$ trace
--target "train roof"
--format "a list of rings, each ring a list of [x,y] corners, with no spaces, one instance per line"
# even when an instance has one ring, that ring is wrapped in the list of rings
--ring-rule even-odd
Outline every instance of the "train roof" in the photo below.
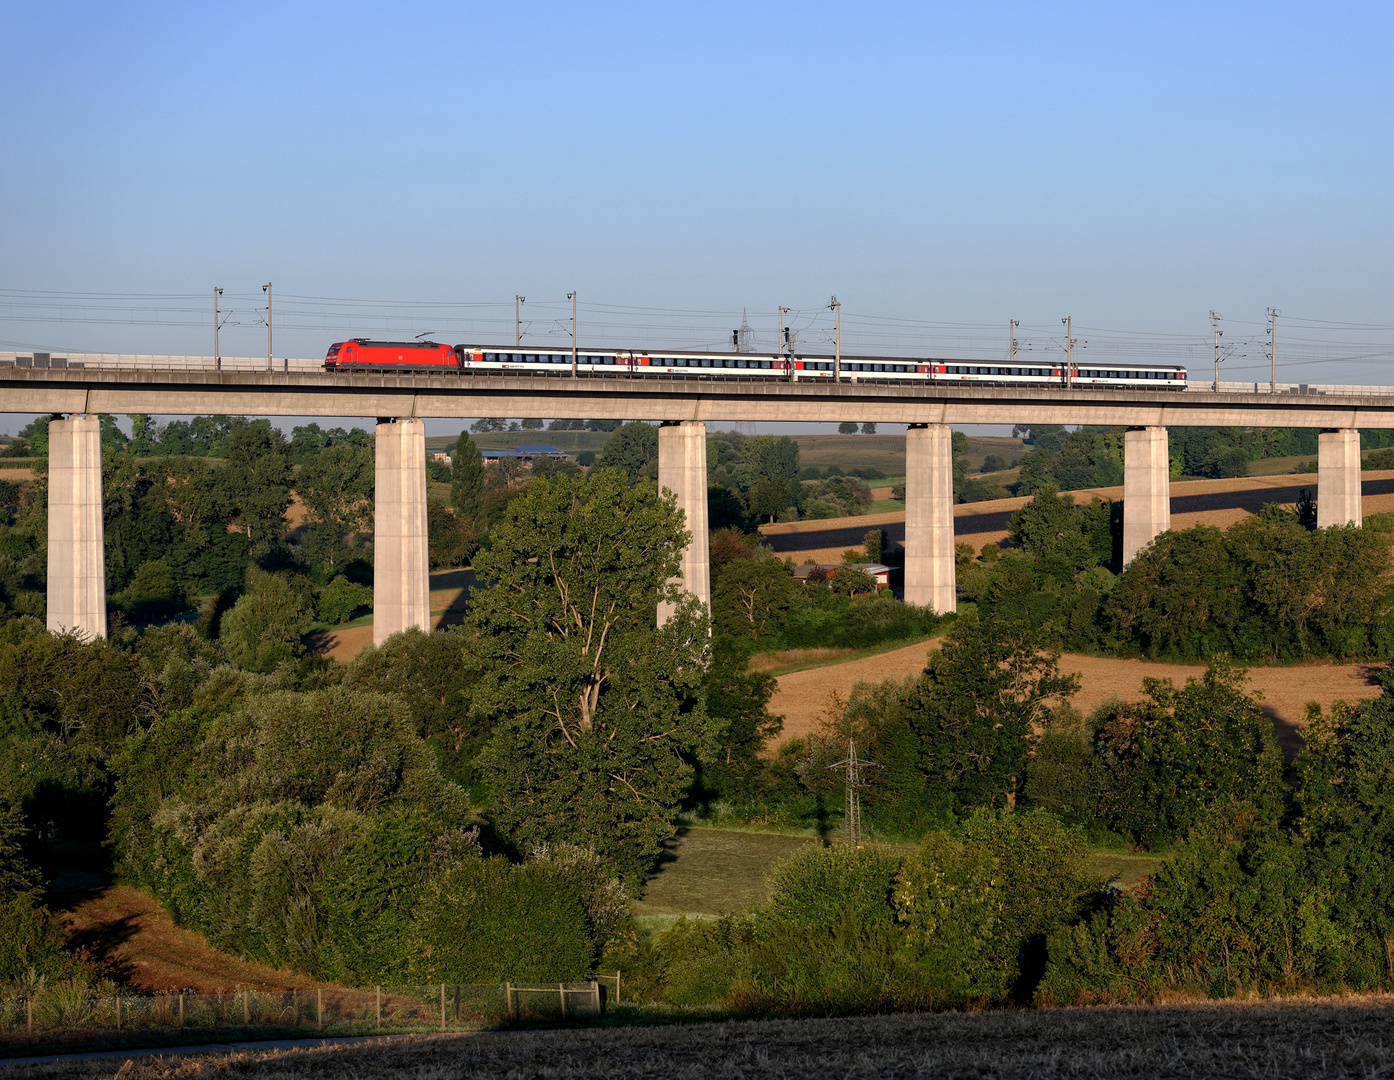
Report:
[[[616,355],[627,354],[648,357],[683,357],[712,358],[783,359],[778,354],[763,352],[740,353],[670,349],[629,349],[589,346],[577,348],[577,355]],[[1002,366],[1008,363],[1002,359],[939,357],[914,357],[879,355],[842,354],[842,363],[925,363],[976,366]],[[455,345],[458,350],[476,352],[552,354],[571,355],[570,346],[509,346],[470,344]],[[1184,365],[1087,359],[1076,361],[1076,367],[1099,367],[1177,371],[1186,370]],[[1061,367],[1062,359],[1024,359],[1019,357],[1008,366]],[[836,355],[799,352],[792,358],[807,361],[836,361]]]
[[[442,343],[430,341],[413,341],[409,342],[377,341],[361,338],[347,339],[354,343],[368,347],[399,348],[442,348]]]

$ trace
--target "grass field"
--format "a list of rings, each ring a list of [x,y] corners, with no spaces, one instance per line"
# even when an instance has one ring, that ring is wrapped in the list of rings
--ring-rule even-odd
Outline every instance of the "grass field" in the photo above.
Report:
[[[677,916],[713,916],[749,908],[764,901],[768,894],[767,879],[773,867],[806,847],[824,842],[815,836],[761,831],[757,829],[736,829],[690,826],[681,828],[648,881],[635,913],[649,924],[665,922]],[[1094,872],[1109,880],[1129,884],[1150,872],[1162,861],[1156,857],[1114,852],[1097,852],[1094,857]]]
[[[803,848],[819,842],[815,837],[685,826],[668,846],[635,911],[640,916],[717,915],[742,909],[762,902],[767,894],[766,879],[771,867]]]
[[[699,1014],[676,1009],[659,1014],[621,1006],[611,1011],[612,1019],[660,1022],[544,1031],[509,1031],[450,1037],[417,1036],[368,1044],[262,1049],[163,1057],[132,1055],[9,1067],[6,1074],[19,1080],[180,1080],[309,1077],[319,1080],[415,1080],[534,1077],[550,1080],[735,1077],[750,1080],[941,1077],[1052,1080],[1068,1078],[1187,1078],[1216,1076],[1326,1079],[1385,1076],[1394,1070],[1394,1041],[1389,1038],[1394,999],[1377,994],[1339,998],[1208,1002],[1145,1006],[922,1013],[859,1017],[674,1023],[660,1021],[699,1020]]]
[[[609,433],[580,431],[544,431],[529,431],[485,433],[474,433],[470,436],[481,450],[507,450],[522,446],[552,445],[572,455],[586,450],[599,451],[609,437]],[[428,452],[443,452],[458,441],[458,435],[428,436],[426,442]]]

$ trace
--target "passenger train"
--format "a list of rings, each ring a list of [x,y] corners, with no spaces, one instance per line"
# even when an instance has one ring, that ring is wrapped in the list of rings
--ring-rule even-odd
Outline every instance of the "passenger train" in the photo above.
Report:
[[[941,359],[847,356],[839,362],[843,380],[853,382],[914,382],[938,385],[954,384],[1048,386],[1185,390],[1185,367],[1143,364],[1071,365],[1049,362],[998,364]],[[445,374],[490,373],[553,375],[571,373],[571,350],[529,348],[525,351],[503,351],[498,346],[448,345],[429,342],[382,342],[354,339],[330,345],[324,364],[326,372],[345,372]],[[830,356],[686,352],[671,350],[650,353],[581,349],[576,352],[576,373],[587,376],[653,377],[805,381],[832,381],[836,361]]]

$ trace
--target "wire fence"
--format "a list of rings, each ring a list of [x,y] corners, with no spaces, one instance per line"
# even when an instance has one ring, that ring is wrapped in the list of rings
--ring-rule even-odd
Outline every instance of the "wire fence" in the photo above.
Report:
[[[503,1024],[549,1024],[599,1020],[608,1004],[618,999],[619,973],[578,982],[385,986],[362,989],[323,988],[271,990],[246,989],[214,994],[172,993],[149,995],[98,992],[80,983],[60,983],[27,990],[0,990],[0,1054],[13,1055],[45,1047],[68,1048],[91,1045],[150,1045],[256,1039],[470,1031]]]

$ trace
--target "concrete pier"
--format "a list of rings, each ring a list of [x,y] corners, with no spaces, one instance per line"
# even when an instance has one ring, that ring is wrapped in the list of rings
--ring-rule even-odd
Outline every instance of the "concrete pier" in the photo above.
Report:
[[[1359,431],[1354,428],[1320,432],[1319,438],[1317,508],[1317,525],[1323,528],[1335,525],[1362,524],[1361,469]]]
[[[397,420],[380,420],[376,427],[375,454],[374,583],[374,644],[380,644],[390,635],[414,626],[430,633],[429,570],[424,424],[420,419],[404,418]]]
[[[1158,535],[1170,528],[1170,508],[1169,485],[1170,467],[1167,429],[1163,427],[1147,427],[1126,431],[1124,445],[1124,491],[1122,561],[1125,566]]]
[[[906,434],[906,507],[904,597],[907,603],[929,607],[941,614],[956,611],[956,591],[952,473],[951,429],[946,425],[911,425]]]
[[[49,431],[48,551],[47,560],[47,628],[54,632],[74,631],[88,638],[105,637],[107,630],[105,583],[100,428],[98,415],[82,415],[50,422]]]
[[[695,596],[709,611],[711,603],[707,487],[706,427],[703,422],[687,421],[662,425],[659,430],[658,484],[660,489],[670,491],[685,514],[685,526],[691,534],[691,540],[682,558],[679,582],[685,591]],[[663,625],[674,613],[673,605],[662,603],[658,610],[658,624]]]

